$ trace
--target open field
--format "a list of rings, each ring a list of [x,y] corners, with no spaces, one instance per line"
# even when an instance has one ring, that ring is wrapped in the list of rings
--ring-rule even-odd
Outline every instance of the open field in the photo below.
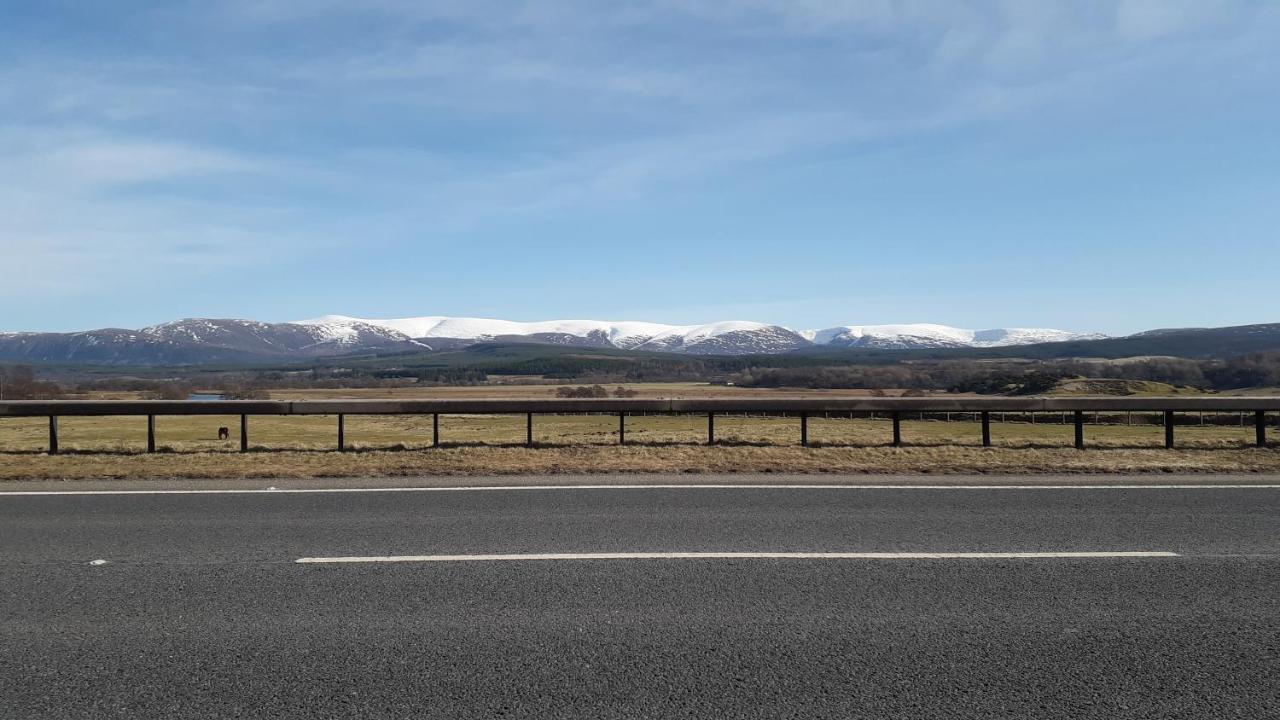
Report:
[[[1088,425],[1086,431],[1087,451],[1072,448],[1072,426],[1056,423],[993,423],[993,448],[980,447],[980,424],[967,421],[903,421],[904,448],[888,447],[892,424],[886,420],[810,418],[810,448],[798,447],[798,419],[716,416],[717,447],[706,447],[706,416],[636,416],[627,418],[627,447],[617,446],[617,417],[535,415],[535,448],[523,448],[525,427],[523,415],[441,416],[441,448],[432,448],[430,416],[347,416],[345,432],[348,452],[336,453],[336,418],[323,416],[256,416],[250,419],[251,453],[238,453],[238,416],[157,417],[157,454],[145,455],[145,417],[68,417],[60,420],[61,456],[44,456],[48,424],[42,419],[0,418],[0,479],[119,477],[310,477],[381,475],[629,472],[968,473],[1079,472],[1280,472],[1280,446],[1252,448],[1253,426],[1181,425],[1176,428],[1178,449],[1163,449],[1163,429],[1155,425]],[[219,442],[215,436],[220,425],[231,429],[231,440]]]

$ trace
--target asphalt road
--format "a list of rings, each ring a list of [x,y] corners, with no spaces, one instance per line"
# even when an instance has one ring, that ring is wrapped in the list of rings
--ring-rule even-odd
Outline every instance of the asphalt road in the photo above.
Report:
[[[454,491],[0,496],[0,718],[331,717],[1280,718],[1280,488],[1076,489],[563,489]],[[955,553],[1160,551],[1171,557],[899,558],[691,558],[416,562],[296,563],[302,557],[633,552]]]

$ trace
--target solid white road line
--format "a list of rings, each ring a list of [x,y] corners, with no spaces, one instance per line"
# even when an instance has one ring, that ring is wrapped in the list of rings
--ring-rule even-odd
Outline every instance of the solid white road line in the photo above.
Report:
[[[1157,484],[1135,485],[909,485],[878,484],[874,485],[771,484],[630,484],[626,485],[546,485],[421,487],[343,488],[180,489],[0,491],[0,497],[11,496],[174,495],[374,493],[421,492],[547,491],[582,490],[679,490],[692,489],[773,490],[964,490],[979,491],[1002,490],[1186,490],[1209,489],[1280,489],[1280,484]]]
[[[1033,559],[1056,558],[1153,558],[1179,557],[1176,552],[1120,551],[1116,552],[784,552],[660,552],[495,554],[316,557],[299,558],[294,562],[308,564],[365,563],[436,562],[550,561],[661,559],[846,559],[869,560],[914,559]]]

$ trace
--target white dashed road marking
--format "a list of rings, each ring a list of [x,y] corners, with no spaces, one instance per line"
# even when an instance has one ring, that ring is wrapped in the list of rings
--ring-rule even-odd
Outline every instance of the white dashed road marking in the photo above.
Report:
[[[299,558],[294,562],[308,564],[426,562],[481,562],[679,559],[802,559],[839,560],[843,559],[866,560],[921,559],[1037,559],[1060,558],[1158,558],[1179,557],[1178,553],[1159,551],[1120,551],[1116,552],[847,552],[660,552],[495,554],[313,557]]]

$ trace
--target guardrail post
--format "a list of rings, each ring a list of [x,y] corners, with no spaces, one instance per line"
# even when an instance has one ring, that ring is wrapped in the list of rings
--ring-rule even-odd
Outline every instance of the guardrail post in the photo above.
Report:
[[[990,415],[990,411],[983,411],[980,413],[982,437],[982,445],[985,447],[991,447]]]
[[[432,430],[432,447],[439,447],[440,443],[439,428],[439,413],[433,413]]]
[[[707,444],[711,445],[715,444],[714,414],[713,412],[708,412],[708,422],[707,427],[708,437]]]
[[[344,414],[340,413],[337,416],[337,449],[340,451],[345,451],[345,418]]]
[[[892,432],[893,436],[892,443],[893,447],[899,447],[902,445],[901,432],[901,413],[898,411],[892,411]]]
[[[240,419],[240,452],[247,452],[249,447],[248,442],[248,416],[245,414],[241,414]]]
[[[49,430],[48,441],[49,449],[48,451],[50,455],[55,455],[59,453],[58,444],[58,417],[50,415],[49,418]]]
[[[147,417],[147,453],[154,453],[156,448],[155,433],[155,416],[150,413]]]
[[[625,445],[626,441],[625,436],[625,412],[618,412],[618,419],[619,423],[618,428],[618,441],[619,445]]]
[[[1265,420],[1265,411],[1259,410],[1255,412],[1255,442],[1257,447],[1265,447],[1266,443]]]
[[[1165,445],[1166,449],[1170,449],[1174,447],[1174,412],[1168,410],[1164,412],[1165,438]]]
[[[801,444],[804,447],[808,447],[809,443],[808,434],[808,415],[805,411],[800,414]]]
[[[526,413],[526,447],[533,447],[533,413]]]
[[[1084,450],[1084,438],[1083,415],[1083,411],[1076,410],[1073,417],[1074,423],[1074,445],[1076,449]]]

